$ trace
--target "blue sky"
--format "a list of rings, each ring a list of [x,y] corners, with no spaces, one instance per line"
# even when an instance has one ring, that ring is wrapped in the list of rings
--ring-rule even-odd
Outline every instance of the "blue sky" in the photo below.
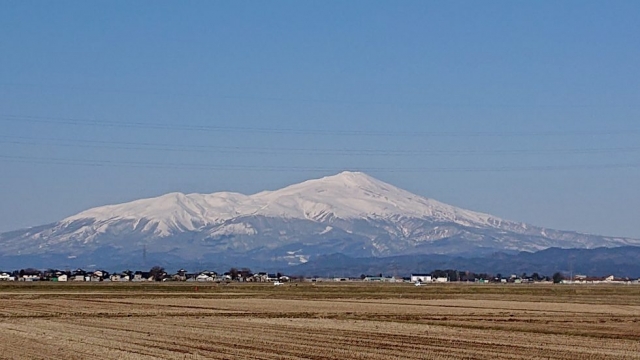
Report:
[[[225,190],[252,193],[346,170],[360,170],[410,191],[463,207],[552,228],[640,238],[637,216],[640,205],[640,69],[640,4],[636,1],[492,1],[210,2],[22,2],[3,2],[0,11],[0,232],[56,221],[90,207],[160,195],[172,191],[208,193]]]

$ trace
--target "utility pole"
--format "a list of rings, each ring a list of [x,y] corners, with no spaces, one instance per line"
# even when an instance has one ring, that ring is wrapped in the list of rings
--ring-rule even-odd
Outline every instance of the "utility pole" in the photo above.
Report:
[[[147,264],[147,255],[146,244],[144,244],[143,247],[143,267],[146,268]]]

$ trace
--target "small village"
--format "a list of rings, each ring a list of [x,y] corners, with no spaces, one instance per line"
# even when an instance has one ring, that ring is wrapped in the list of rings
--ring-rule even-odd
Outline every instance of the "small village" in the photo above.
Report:
[[[280,273],[259,272],[255,273],[246,268],[239,269],[233,268],[223,274],[208,270],[193,272],[181,269],[172,274],[156,266],[147,271],[134,271],[128,270],[113,273],[103,270],[86,271],[81,269],[72,270],[61,270],[49,269],[43,271],[31,268],[6,272],[0,271],[0,281],[19,282],[198,282],[229,283],[233,282],[244,283],[274,283],[278,284],[306,282],[343,282],[388,283],[411,283],[417,285],[455,283],[471,283],[486,284],[490,283],[509,284],[640,284],[640,279],[620,278],[612,275],[603,277],[595,277],[583,275],[575,275],[568,277],[556,272],[553,277],[541,276],[537,273],[505,276],[498,274],[494,276],[486,274],[476,274],[451,270],[444,271],[438,270],[431,273],[413,273],[409,276],[386,276],[382,274],[372,275],[363,274],[358,277],[324,277],[316,276],[310,277],[287,275]]]

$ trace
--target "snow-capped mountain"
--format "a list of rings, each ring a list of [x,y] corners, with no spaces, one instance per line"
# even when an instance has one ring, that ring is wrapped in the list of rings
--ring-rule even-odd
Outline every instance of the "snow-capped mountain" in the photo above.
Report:
[[[535,251],[551,247],[572,248],[612,247],[626,245],[640,245],[640,240],[606,237],[546,229],[459,208],[416,195],[358,172],[344,172],[337,175],[307,181],[274,191],[266,191],[251,195],[227,192],[208,194],[171,193],[159,197],[90,209],[53,224],[0,234],[0,256],[46,256],[71,259],[91,255],[94,259],[108,258],[112,261],[124,258],[139,258],[143,250],[155,259],[177,261],[205,261],[213,259],[239,260],[266,263],[301,263],[319,255],[338,252],[353,256],[380,256],[423,253],[474,254],[498,251]]]

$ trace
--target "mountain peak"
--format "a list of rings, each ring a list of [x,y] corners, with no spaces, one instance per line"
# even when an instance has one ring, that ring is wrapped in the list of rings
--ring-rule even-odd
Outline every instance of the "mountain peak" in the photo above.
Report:
[[[334,175],[328,176],[325,178],[330,178],[334,177],[341,178],[350,178],[348,179],[364,178],[371,179],[372,177],[367,174],[363,172],[355,171],[350,171],[346,170]]]
[[[292,186],[334,186],[348,187],[364,189],[375,192],[385,192],[391,189],[402,191],[401,189],[377,179],[363,172],[348,171],[344,171],[337,174],[323,177],[318,179],[312,179]]]
[[[374,179],[374,178],[367,174],[363,172],[355,171],[349,171],[345,170],[334,175],[325,176],[324,179],[329,179],[333,178],[340,179]]]
[[[493,220],[502,221],[489,215],[461,209],[424,197],[416,195],[374,178],[362,172],[345,171],[335,175],[309,180],[274,191],[256,194],[251,197],[266,204],[256,214],[267,216],[308,219],[316,221],[324,221],[328,219],[357,219],[428,218],[436,222],[453,222],[466,226],[485,226]]]
[[[383,183],[383,182],[365,173],[361,172],[348,171],[344,171],[335,175],[327,176],[316,180],[322,182],[334,182],[341,183],[347,186],[370,186],[374,184],[378,185]]]

